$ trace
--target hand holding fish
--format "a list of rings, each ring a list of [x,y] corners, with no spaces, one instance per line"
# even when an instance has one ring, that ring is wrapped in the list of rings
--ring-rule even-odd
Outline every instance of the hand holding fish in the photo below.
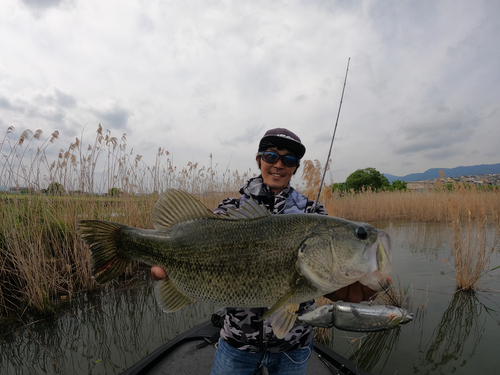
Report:
[[[167,278],[167,275],[165,271],[159,266],[153,266],[151,269],[151,273],[152,277],[155,281],[159,281]]]

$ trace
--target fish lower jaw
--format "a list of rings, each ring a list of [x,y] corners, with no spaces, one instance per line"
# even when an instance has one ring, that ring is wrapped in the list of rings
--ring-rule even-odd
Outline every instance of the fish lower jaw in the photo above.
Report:
[[[359,279],[359,282],[373,290],[378,290],[385,285],[389,283],[390,283],[391,279],[389,275],[387,274],[382,273],[379,271],[375,271],[366,276]]]

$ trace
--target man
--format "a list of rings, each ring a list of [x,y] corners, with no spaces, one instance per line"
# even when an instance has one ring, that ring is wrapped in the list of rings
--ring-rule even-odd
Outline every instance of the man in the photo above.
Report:
[[[260,318],[268,308],[244,308],[230,307],[227,311],[212,369],[211,375],[253,374],[256,368],[265,367],[270,374],[305,374],[307,362],[312,351],[314,333],[312,327],[296,324],[283,339],[278,339],[273,335],[271,326],[267,320],[261,322]],[[299,167],[306,150],[299,137],[288,129],[276,128],[266,132],[259,144],[256,160],[261,173],[258,177],[252,178],[240,189],[241,197],[225,199],[213,212],[217,214],[224,214],[228,208],[238,208],[251,197],[259,203],[265,204],[272,214],[309,213],[327,214],[322,204],[318,204],[313,210],[314,202],[290,186],[290,180]],[[369,298],[376,293],[358,282],[326,296],[333,301],[342,300],[356,303]],[[166,278],[166,274],[161,267],[152,267],[151,271],[154,279]],[[316,308],[313,300],[300,305],[299,314]]]

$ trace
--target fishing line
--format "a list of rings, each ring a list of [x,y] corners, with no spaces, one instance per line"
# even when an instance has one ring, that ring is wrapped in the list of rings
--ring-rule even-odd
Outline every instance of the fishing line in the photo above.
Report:
[[[312,212],[314,212],[317,206],[323,185],[330,158],[333,145],[335,137],[339,119],[345,89],[348,72],[349,69],[350,57],[348,59],[345,77],[342,92],[338,110],[336,121],[332,138],[328,154],[328,157],[327,157],[323,174],[318,193],[316,200],[312,208]]]

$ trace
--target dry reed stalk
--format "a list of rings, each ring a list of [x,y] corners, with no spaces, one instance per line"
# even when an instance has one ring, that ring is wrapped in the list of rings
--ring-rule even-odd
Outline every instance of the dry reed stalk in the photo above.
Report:
[[[331,328],[319,327],[314,327],[314,339],[321,343],[326,344],[330,342],[331,338],[332,330]],[[315,300],[316,303],[318,307],[323,305],[332,303],[332,301],[324,297],[320,297]]]
[[[329,215],[357,221],[401,220],[424,221],[440,221],[453,222],[457,217],[464,218],[470,216],[474,218],[486,215],[489,221],[496,220],[500,211],[500,189],[493,187],[489,191],[474,185],[460,184],[456,183],[451,188],[437,185],[437,187],[424,192],[414,191],[388,191],[374,192],[369,189],[357,194],[351,193],[342,194],[338,192],[333,193],[328,187],[323,187],[320,201],[325,207]],[[319,189],[321,166],[317,160],[314,162],[305,160],[303,164],[303,171],[302,178],[305,186],[300,190],[311,199],[315,200]]]
[[[464,224],[458,216],[453,223],[452,253],[454,260],[454,266],[456,277],[457,289],[464,291],[477,291],[479,279],[489,271],[490,258],[496,246],[488,244],[486,225],[486,217],[485,216],[475,219],[469,216]]]
[[[45,149],[57,139],[59,132],[54,132],[41,146],[35,147],[35,143],[40,141],[41,131],[24,131],[18,140],[10,140],[13,128],[9,128],[0,146],[0,186],[28,186],[28,194],[0,194],[0,315],[22,314],[26,308],[45,313],[52,311],[57,300],[62,296],[70,300],[76,293],[96,288],[90,272],[89,253],[76,232],[76,221],[85,218],[109,220],[140,228],[153,228],[150,216],[159,192],[172,187],[189,191],[212,209],[227,196],[238,196],[238,188],[249,176],[250,170],[243,174],[226,170],[221,180],[212,165],[209,169],[202,168],[196,163],[190,163],[184,168],[177,170],[165,149],[159,148],[154,166],[150,167],[142,163],[142,156],[126,152],[126,135],[119,139],[104,131],[99,124],[93,145],[85,146],[78,138],[65,150],[60,150],[55,161],[48,161]],[[114,188],[120,192],[120,197],[105,197],[96,195],[96,191],[107,192]],[[48,190],[44,192],[40,189],[57,183],[63,189]]]

